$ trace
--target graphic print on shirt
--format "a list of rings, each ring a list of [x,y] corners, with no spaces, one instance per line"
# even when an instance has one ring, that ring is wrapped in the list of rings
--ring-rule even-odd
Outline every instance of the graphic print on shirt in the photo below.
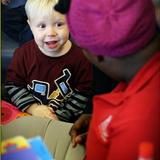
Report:
[[[109,142],[108,141],[109,134],[108,131],[108,127],[112,120],[112,115],[109,116],[98,125],[98,131],[97,129],[98,133],[98,137],[100,137],[101,141],[103,141],[105,143]]]
[[[63,71],[63,75],[62,76],[58,78],[54,81],[56,85],[58,90],[59,90],[61,95],[64,97],[69,96],[71,94],[72,94],[73,91],[72,90],[70,87],[69,83],[68,82],[71,76],[71,74],[69,70],[68,69],[64,69]],[[57,92],[57,90],[53,92],[52,93],[49,98],[53,99],[51,98],[58,98],[56,97],[51,96],[56,92]]]
[[[32,82],[32,86],[28,85],[28,89],[31,91],[34,96],[40,103],[44,104],[48,104],[48,102],[52,99],[54,99],[58,101],[61,101],[67,97],[72,94],[73,91],[72,90],[68,82],[71,76],[71,74],[69,70],[68,69],[64,69],[63,71],[63,75],[54,80],[54,82],[57,88],[49,95],[50,91],[50,84],[47,82],[37,80],[33,80]]]

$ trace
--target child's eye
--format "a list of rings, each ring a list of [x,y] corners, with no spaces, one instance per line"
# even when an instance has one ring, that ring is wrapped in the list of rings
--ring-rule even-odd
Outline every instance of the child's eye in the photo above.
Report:
[[[63,22],[59,22],[57,23],[56,24],[57,27],[60,27],[65,24]]]
[[[39,28],[45,28],[47,26],[45,24],[41,24],[40,23]]]

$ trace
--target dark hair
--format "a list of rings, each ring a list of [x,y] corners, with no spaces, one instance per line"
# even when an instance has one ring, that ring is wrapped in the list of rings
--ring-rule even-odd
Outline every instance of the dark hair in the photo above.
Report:
[[[71,0],[59,0],[59,1],[54,7],[55,10],[63,14],[67,13],[69,11],[70,3]]]

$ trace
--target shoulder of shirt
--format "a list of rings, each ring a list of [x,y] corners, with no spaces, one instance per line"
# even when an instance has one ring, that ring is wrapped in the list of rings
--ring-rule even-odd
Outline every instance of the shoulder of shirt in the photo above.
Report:
[[[35,48],[37,48],[36,44],[34,40],[30,40],[32,41],[29,41],[25,43],[21,46],[15,50],[15,56],[22,57],[30,57],[32,55],[33,57],[33,52],[38,50]]]
[[[33,48],[35,45],[35,41],[33,40],[31,40],[25,43],[21,46],[18,48],[16,49],[20,50],[23,49],[21,50],[28,48]]]
[[[91,67],[92,65],[92,63],[87,59],[83,53],[82,48],[81,48],[75,44],[73,43],[72,42],[72,46],[69,52],[70,52],[70,56],[71,56],[73,60],[75,58],[76,60],[77,58],[76,63],[81,62],[82,63],[86,63],[90,65]]]
[[[33,47],[31,46],[36,45],[34,38],[33,40],[31,40],[23,44],[21,47]]]
[[[81,48],[76,45],[73,43],[72,42],[72,46],[69,52],[71,52],[75,54],[75,52],[77,57],[78,55],[84,57],[84,55]]]

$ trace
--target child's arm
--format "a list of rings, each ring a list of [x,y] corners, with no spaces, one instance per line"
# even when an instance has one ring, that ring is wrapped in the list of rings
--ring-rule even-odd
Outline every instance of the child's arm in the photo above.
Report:
[[[8,84],[5,85],[6,93],[7,91],[7,96],[11,102],[12,103],[20,110],[24,112],[26,112],[34,116],[45,117],[47,117],[56,120],[58,119],[53,110],[49,107],[45,105],[40,105],[39,103],[33,96],[25,87],[17,86],[13,85],[8,83]]]
[[[71,122],[74,122],[85,110],[86,109],[89,98],[89,95],[88,95],[77,90],[74,90],[74,91],[70,97],[67,97],[69,98],[65,100],[61,103],[60,103],[54,99],[55,100],[50,101],[49,106],[52,106],[50,107],[54,108],[56,114],[60,120]]]
[[[5,86],[6,98],[13,104],[21,111],[24,112],[28,107],[29,106],[32,104],[37,103],[39,103],[28,90],[28,89],[23,86],[20,86],[12,84],[12,82],[9,82],[5,84]]]

